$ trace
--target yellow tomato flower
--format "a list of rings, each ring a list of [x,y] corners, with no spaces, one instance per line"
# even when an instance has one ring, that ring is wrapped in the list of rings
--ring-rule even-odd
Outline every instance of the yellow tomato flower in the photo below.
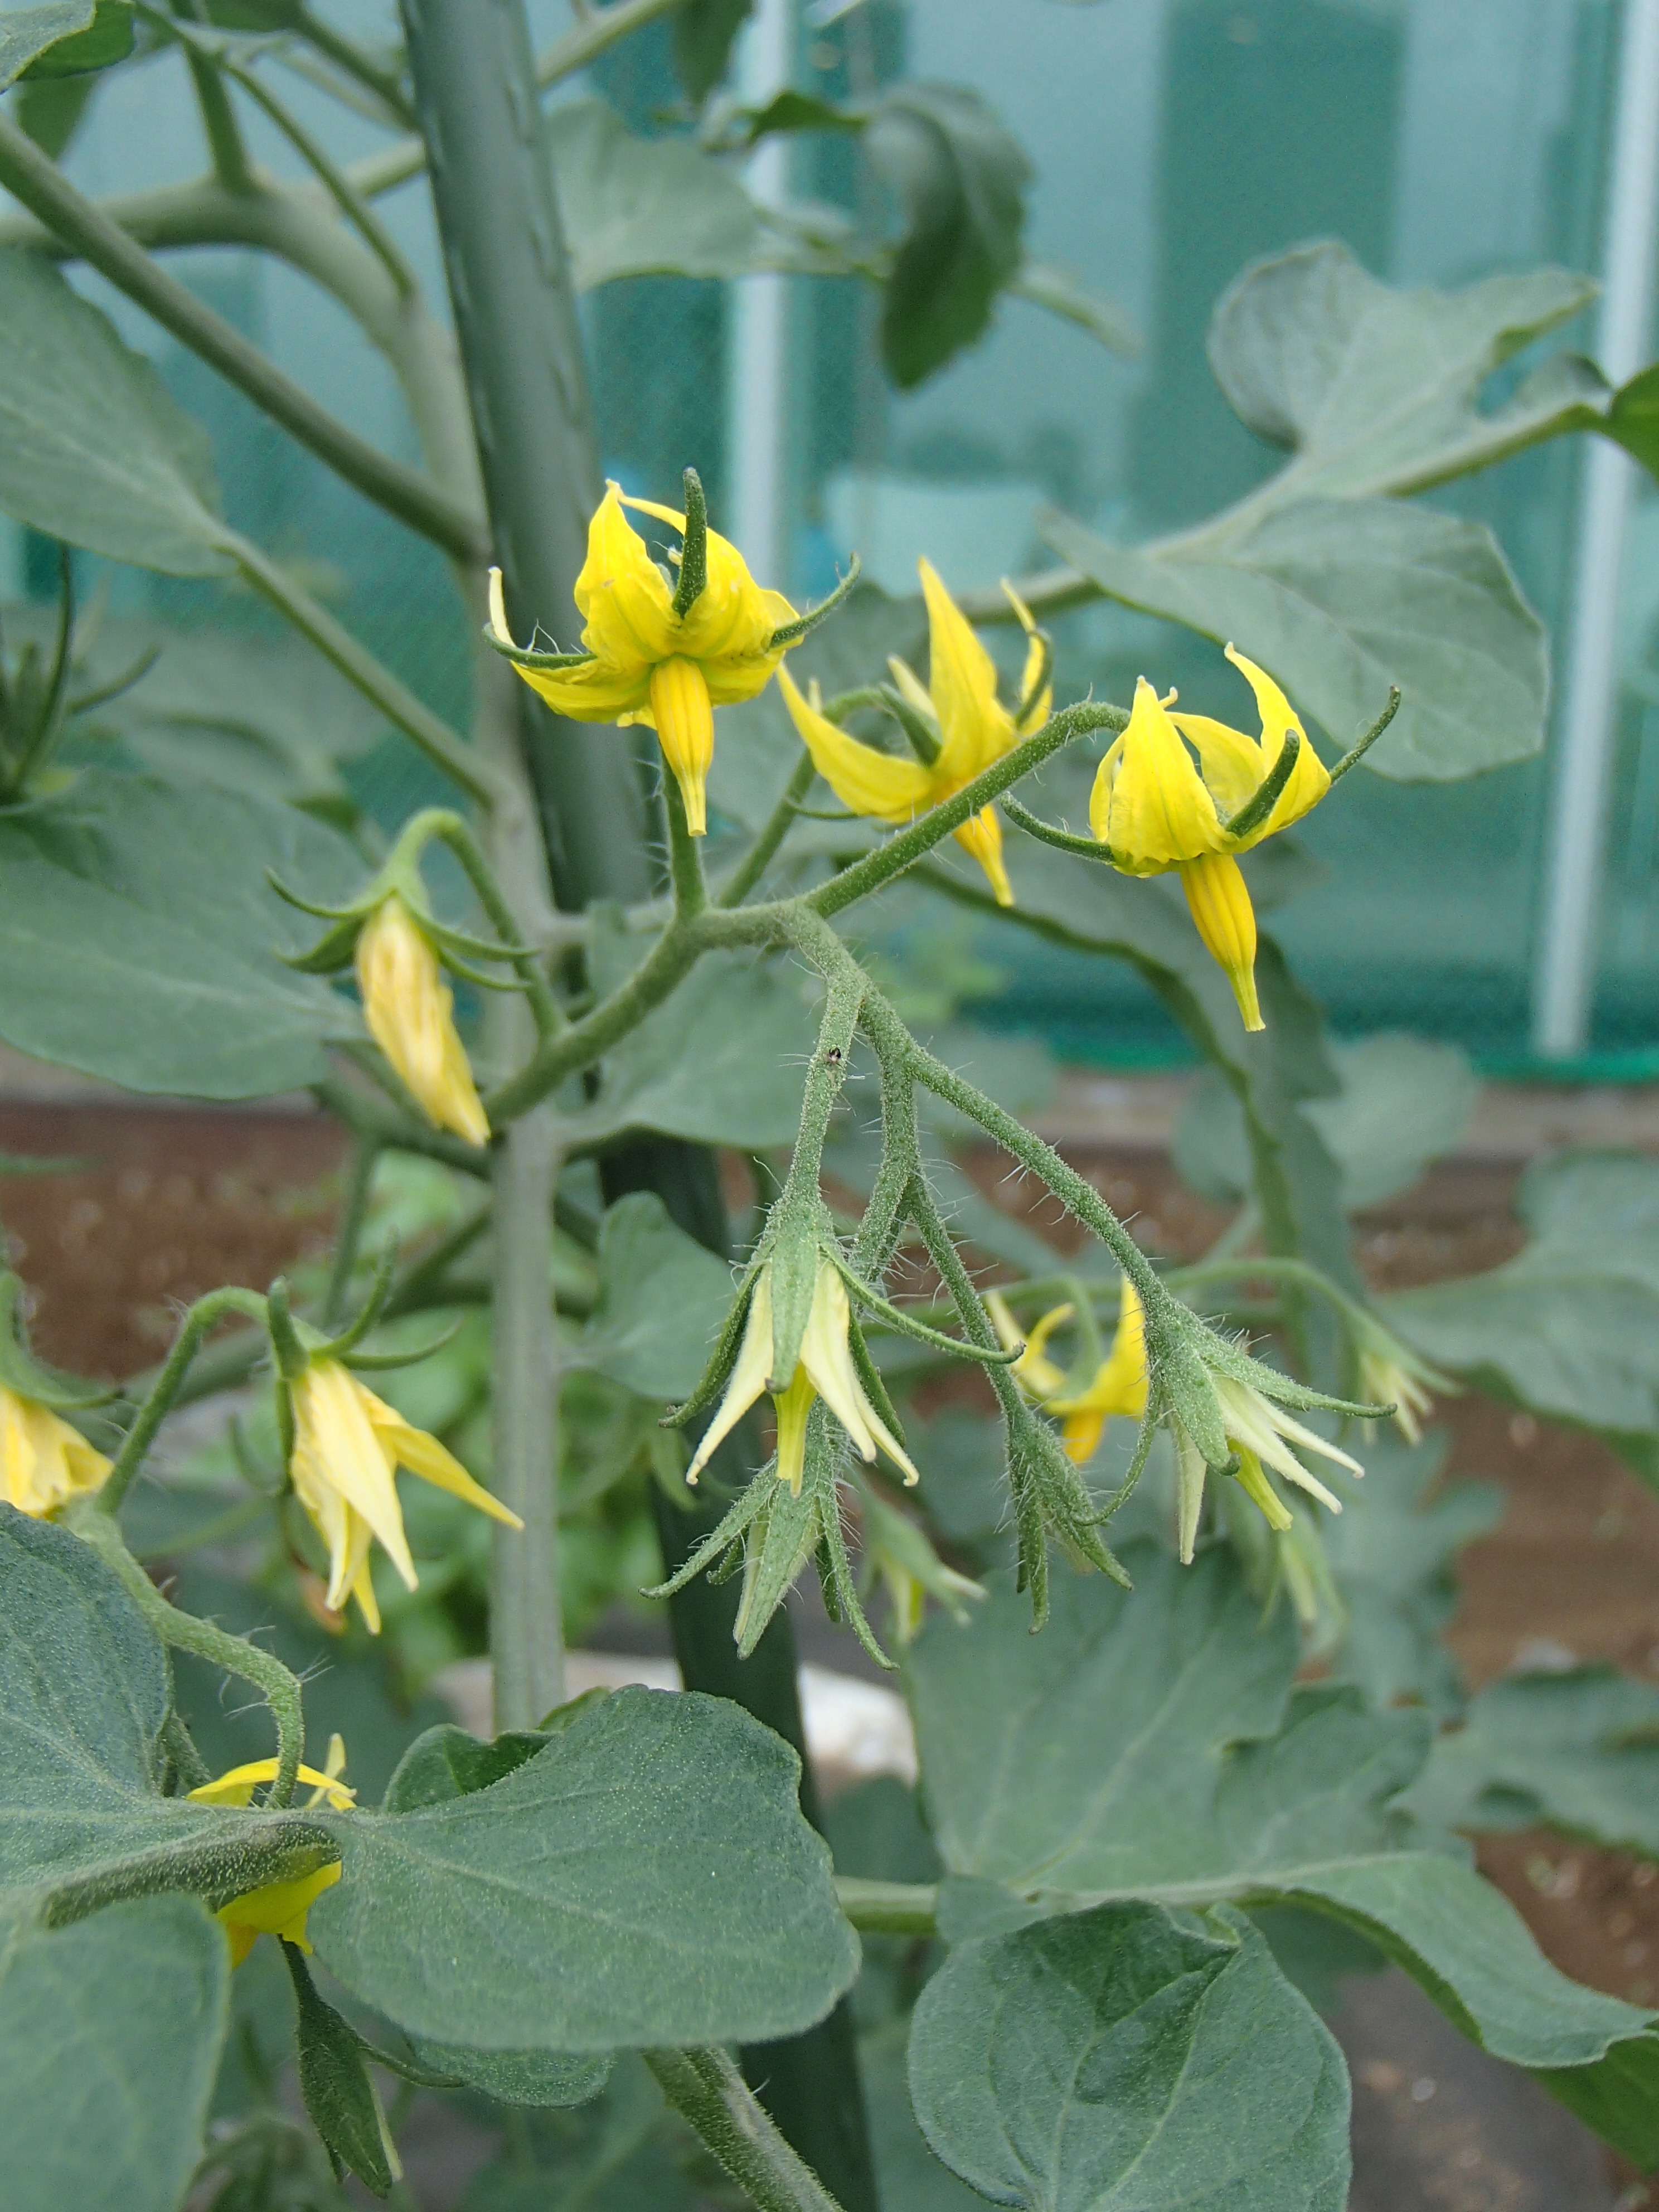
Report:
[[[241,1765],[188,1792],[191,1801],[213,1805],[241,1808],[250,1805],[254,1787],[275,1779],[280,1762],[272,1756]],[[307,1803],[313,1805],[325,1800],[334,1810],[349,1810],[356,1802],[355,1790],[343,1782],[346,1753],[343,1739],[337,1732],[331,1735],[325,1769],[320,1771],[302,1763],[298,1769],[299,1781],[313,1787]]]
[[[264,1886],[233,1899],[217,1909],[216,1916],[226,1930],[233,1968],[244,1962],[259,1933],[270,1933],[309,1954],[313,1950],[307,1934],[307,1917],[310,1904],[341,1878],[341,1863],[337,1860],[327,1863],[307,1875]]]
[[[993,1290],[986,1294],[985,1304],[1004,1350],[1021,1352],[1009,1370],[1031,1397],[1042,1402],[1057,1395],[1064,1389],[1066,1373],[1046,1354],[1047,1341],[1054,1330],[1073,1318],[1075,1307],[1067,1302],[1042,1315],[1028,1334],[1023,1331],[1000,1291]]]
[[[1204,716],[1171,714],[1145,678],[1139,679],[1129,724],[1102,758],[1091,796],[1091,826],[1117,869],[1138,877],[1178,870],[1193,916],[1206,947],[1229,976],[1247,1030],[1263,1029],[1254,978],[1257,931],[1249,895],[1234,855],[1294,823],[1317,804],[1330,787],[1330,776],[1317,758],[1293,709],[1275,681],[1229,644],[1225,654],[1249,681],[1263,726],[1258,739]],[[1286,784],[1264,818],[1237,836],[1227,828],[1271,775],[1291,732],[1299,747]]]
[[[487,1145],[490,1132],[453,1016],[453,994],[443,981],[434,949],[402,899],[394,894],[386,898],[359,932],[356,950],[356,968],[368,1029],[431,1121],[477,1146]]]
[[[19,1510],[36,1517],[48,1517],[75,1498],[97,1492],[110,1473],[112,1462],[49,1407],[0,1383],[0,1497]]]
[[[951,797],[1048,720],[1052,690],[1038,684],[1047,651],[1025,607],[1006,583],[1005,587],[1030,638],[1021,706],[1012,713],[997,697],[997,666],[926,559],[918,567],[929,618],[930,647],[929,685],[925,689],[902,660],[889,663],[899,693],[937,739],[937,755],[931,763],[882,753],[845,732],[823,715],[819,697],[805,698],[785,669],[779,672],[779,688],[818,772],[845,805],[858,814],[900,827]],[[988,805],[956,830],[955,837],[982,866],[1000,906],[1015,902],[1003,858],[1000,825],[994,807]]]
[[[1261,1462],[1265,1462],[1291,1482],[1307,1491],[1334,1513],[1341,1513],[1341,1502],[1311,1474],[1288,1446],[1291,1440],[1362,1477],[1364,1469],[1355,1459],[1296,1420],[1256,1388],[1212,1370],[1208,1377],[1218,1404],[1227,1441],[1239,1454],[1245,1469],[1239,1478],[1275,1526],[1289,1526],[1289,1516],[1275,1498],[1279,1518],[1257,1496],[1257,1486],[1271,1498],[1273,1494],[1261,1475]]]
[[[338,1612],[349,1595],[355,1596],[370,1632],[378,1632],[381,1622],[368,1563],[371,1544],[378,1537],[409,1589],[418,1586],[393,1478],[399,1466],[515,1528],[523,1525],[519,1517],[479,1486],[441,1442],[411,1425],[358,1381],[341,1362],[325,1357],[313,1358],[290,1388],[295,1432],[290,1471],[295,1494],[330,1552],[327,1607]]]
[[[580,720],[653,726],[682,793],[691,835],[706,834],[705,781],[714,748],[713,707],[747,701],[762,691],[787,647],[772,643],[775,632],[796,622],[795,609],[780,594],[757,586],[735,546],[710,529],[707,533],[707,582],[682,614],[674,610],[675,590],[622,510],[630,507],[685,532],[686,517],[667,507],[626,497],[613,481],[590,524],[586,558],[574,590],[587,659],[553,670],[516,665],[522,678],[560,714]],[[497,641],[511,646],[498,570],[491,573],[490,625]]]
[[[267,1885],[237,1897],[219,1908],[216,1916],[226,1929],[234,1968],[243,1963],[258,1933],[270,1932],[310,1953],[305,1923],[310,1903],[341,1877],[341,1864],[336,1860],[305,1875]],[[187,1793],[191,1801],[210,1805],[245,1807],[250,1804],[254,1786],[275,1778],[279,1763],[274,1756],[240,1765]],[[311,1806],[325,1800],[337,1811],[355,1806],[355,1791],[340,1780],[345,1766],[345,1747],[337,1732],[331,1736],[324,1771],[301,1764],[299,1781],[312,1785]]]
[[[1098,1447],[1108,1418],[1115,1415],[1139,1419],[1145,1414],[1147,1400],[1147,1376],[1143,1308],[1133,1286],[1127,1276],[1122,1279],[1119,1322],[1110,1351],[1085,1390],[1072,1397],[1053,1396],[1047,1409],[1062,1419],[1062,1441],[1067,1455],[1079,1466],[1087,1462]]]
[[[858,1371],[850,1341],[851,1312],[847,1287],[837,1268],[821,1259],[814,1283],[813,1297],[796,1368],[786,1389],[773,1394],[777,1421],[778,1477],[799,1496],[803,1480],[807,1419],[815,1397],[822,1397],[842,1425],[861,1460],[873,1462],[878,1445],[912,1485],[919,1479],[917,1470],[868,1397]],[[743,1339],[725,1392],[688,1470],[687,1480],[694,1483],[718,1445],[767,1387],[773,1356],[773,1311],[769,1266],[763,1266],[754,1285]]]

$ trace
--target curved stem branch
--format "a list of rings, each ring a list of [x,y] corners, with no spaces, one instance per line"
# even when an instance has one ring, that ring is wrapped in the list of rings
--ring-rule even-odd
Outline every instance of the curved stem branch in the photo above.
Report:
[[[936,806],[910,827],[821,886],[805,902],[817,914],[828,916],[879,889],[920,860],[947,836],[1041,763],[1080,737],[1102,730],[1122,731],[1128,725],[1127,711],[1110,705],[1086,701],[1053,716],[1043,728],[1016,747],[948,799]]]
[[[258,1689],[270,1709],[278,1739],[278,1768],[264,1802],[271,1808],[282,1808],[290,1803],[303,1749],[304,1723],[301,1686],[297,1678],[274,1656],[207,1621],[172,1607],[128,1551],[113,1521],[97,1513],[82,1513],[73,1524],[114,1571],[161,1641],[172,1649],[185,1650]]]
[[[174,1341],[116,1456],[110,1474],[94,1500],[97,1512],[112,1519],[163,1421],[178,1398],[186,1372],[204,1336],[226,1316],[234,1311],[258,1322],[265,1318],[265,1301],[255,1292],[228,1287],[209,1294],[191,1305]]]
[[[487,541],[477,520],[425,476],[385,454],[345,428],[239,332],[151,258],[104,210],[85,198],[13,122],[0,115],[0,183],[64,242],[366,496],[460,560],[479,562],[487,557]]]

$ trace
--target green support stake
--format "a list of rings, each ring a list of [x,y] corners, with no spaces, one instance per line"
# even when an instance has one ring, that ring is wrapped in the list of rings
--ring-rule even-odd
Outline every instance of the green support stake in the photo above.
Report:
[[[546,154],[522,0],[401,0],[464,370],[473,408],[490,524],[516,635],[537,621],[575,629],[573,589],[599,487],[589,395],[568,262]],[[560,905],[578,912],[596,896],[635,900],[655,890],[639,758],[620,732],[556,720],[525,687],[526,738],[548,835],[550,872]],[[801,2036],[744,2053],[745,2070],[783,2133],[848,2212],[879,2212],[849,2008],[845,2001],[827,2021]],[[732,1640],[734,1593],[696,1583],[671,1607],[677,1652],[687,1686],[732,1698],[805,1753],[792,1628],[781,1612],[751,1660],[739,1665]],[[637,1188],[656,1190],[680,1226],[726,1255],[728,1230],[712,1155],[690,1145],[659,1140],[637,1146],[604,1164],[606,1201]],[[671,1571],[698,1531],[691,1516],[664,1512],[665,1561]],[[728,1461],[726,1480],[743,1481],[754,1463],[752,1437],[747,1462]],[[817,1805],[804,1762],[803,1809],[817,1822]]]

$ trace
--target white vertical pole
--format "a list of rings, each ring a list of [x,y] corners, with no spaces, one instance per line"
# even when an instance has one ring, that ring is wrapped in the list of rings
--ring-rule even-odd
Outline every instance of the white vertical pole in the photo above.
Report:
[[[721,527],[739,547],[757,581],[769,588],[787,589],[789,583],[787,403],[787,283],[783,275],[769,273],[738,279],[732,287],[728,360],[726,447],[730,511]],[[794,0],[758,0],[738,54],[739,90],[747,104],[760,106],[788,84],[793,72]],[[745,182],[762,204],[781,204],[788,188],[787,139],[781,133],[765,140],[749,161]]]
[[[1542,931],[1534,973],[1534,1045],[1540,1055],[1565,1058],[1583,1051],[1589,1034],[1610,770],[1617,704],[1620,586],[1636,463],[1608,441],[1593,438],[1583,463],[1566,687],[1553,787]],[[1626,381],[1644,362],[1651,330],[1656,226],[1659,222],[1659,0],[1626,0],[1618,64],[1619,87],[1613,131],[1597,349],[1599,362],[1613,386]]]

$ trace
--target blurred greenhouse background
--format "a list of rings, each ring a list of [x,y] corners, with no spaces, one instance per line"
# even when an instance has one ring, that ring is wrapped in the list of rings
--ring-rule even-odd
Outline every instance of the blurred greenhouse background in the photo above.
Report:
[[[1335,236],[1391,283],[1453,286],[1550,261],[1599,270],[1625,9],[1607,0],[763,0],[739,59],[748,88],[859,97],[899,73],[975,86],[1024,144],[1036,169],[1027,242],[1117,304],[1142,341],[1133,360],[1012,299],[989,337],[913,394],[896,394],[875,365],[873,296],[853,278],[623,279],[589,295],[584,307],[605,469],[636,493],[671,498],[688,459],[702,468],[718,524],[743,538],[769,584],[815,597],[854,545],[878,583],[906,591],[925,550],[955,588],[982,587],[1042,558],[1032,518],[1050,502],[1113,538],[1177,526],[1237,496],[1278,463],[1229,413],[1204,357],[1210,305],[1246,261],[1301,240]],[[1644,477],[1630,517],[1619,612],[1617,730],[1586,1048],[1551,1062],[1534,1053],[1540,921],[1552,832],[1553,757],[1431,789],[1360,777],[1297,834],[1326,872],[1273,922],[1340,1033],[1403,1026],[1462,1042],[1490,1073],[1659,1077],[1659,497]],[[77,273],[213,434],[232,520],[291,564],[419,691],[449,714],[465,714],[467,640],[441,557],[376,512],[98,281]],[[355,428],[410,459],[416,443],[388,371],[338,310],[296,273],[217,249],[173,259],[194,286]],[[1042,1030],[1066,1056],[1103,1066],[1152,1066],[1184,1057],[1174,1027],[1127,969],[997,938],[990,1019]],[[1492,525],[1551,635],[1559,681],[1579,571],[1581,441],[1558,441],[1436,497]],[[1198,708],[1237,714],[1236,681],[1202,641],[1146,617],[1102,604],[1062,618],[1055,639],[1063,693],[1126,690],[1142,668]],[[102,87],[100,123],[69,155],[70,174],[100,197],[167,180],[198,126],[176,54]],[[641,133],[682,129],[664,21],[601,58],[592,82]],[[823,137],[767,143],[765,188],[797,200],[850,204],[858,172],[850,146]],[[220,588],[129,572],[109,578],[117,611],[258,629],[265,617]],[[426,771],[390,738],[350,768],[357,794],[385,820],[424,794]],[[417,179],[379,204],[402,246],[443,298],[423,184]],[[0,596],[51,597],[56,550],[1,526]],[[378,134],[299,87],[294,102],[343,158],[374,149]],[[283,174],[296,162],[275,131],[248,118],[256,157]],[[391,34],[392,11],[368,0],[338,16],[366,37]],[[538,41],[568,26],[564,0],[532,0]],[[1567,329],[1568,344],[1595,351],[1589,316]]]

